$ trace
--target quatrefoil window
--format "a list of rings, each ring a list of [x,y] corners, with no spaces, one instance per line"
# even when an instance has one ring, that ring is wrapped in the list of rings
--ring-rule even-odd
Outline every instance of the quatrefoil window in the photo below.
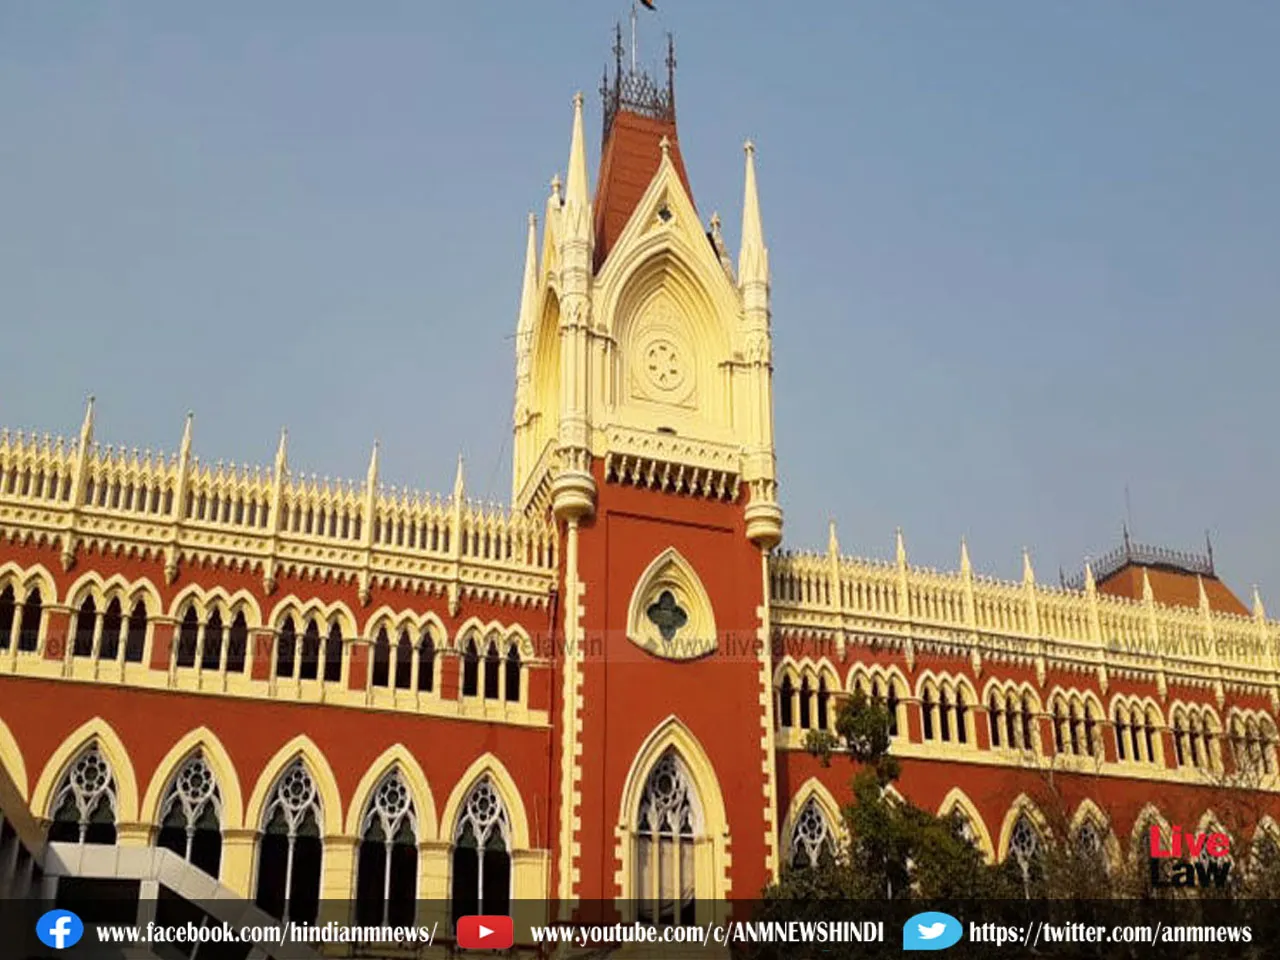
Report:
[[[663,590],[656,603],[651,604],[646,611],[646,616],[658,629],[664,641],[669,643],[680,629],[688,623],[688,613],[678,604],[671,590]]]
[[[659,208],[657,212],[658,217],[665,223],[667,223],[671,220],[673,215],[669,207],[664,204],[664,205]]]

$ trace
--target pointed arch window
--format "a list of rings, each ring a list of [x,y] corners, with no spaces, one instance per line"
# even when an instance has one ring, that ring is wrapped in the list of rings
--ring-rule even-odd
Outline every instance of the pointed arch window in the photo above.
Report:
[[[95,742],[81,752],[65,774],[61,786],[55,795],[52,806],[52,822],[47,836],[51,842],[112,845],[116,842],[117,787],[111,765]]]
[[[433,690],[434,682],[435,645],[429,629],[424,629],[417,653],[418,659],[417,690],[421,692],[429,692]]]
[[[99,654],[100,659],[110,661],[116,660],[120,651],[121,635],[122,627],[124,623],[121,604],[118,598],[112,598],[103,614]]]
[[[1010,837],[1010,854],[1021,875],[1025,897],[1031,898],[1034,884],[1038,881],[1042,843],[1039,832],[1024,812],[1018,816]]]
[[[125,662],[142,662],[144,657],[147,625],[147,619],[146,606],[142,600],[138,600],[134,605],[128,621],[127,634],[125,644]]]
[[[256,904],[270,915],[282,920],[314,923],[318,914],[322,853],[320,801],[314,779],[301,759],[292,762],[276,783],[264,814],[263,833],[259,841]]]
[[[291,679],[294,675],[297,639],[295,626],[292,616],[287,616],[281,626],[277,642],[276,673],[277,678]]]
[[[520,701],[521,673],[521,659],[519,651],[519,642],[513,639],[508,650],[505,661],[504,695],[506,701],[514,703]]]
[[[330,627],[324,643],[323,658],[323,680],[327,683],[340,683],[342,679],[342,666],[344,650],[344,644],[340,623],[334,622]]]
[[[1125,721],[1125,715],[1123,707],[1117,707],[1115,713],[1115,731],[1118,760],[1122,761],[1126,760],[1126,739],[1127,725]]]
[[[315,618],[310,618],[302,639],[302,649],[299,667],[299,680],[316,680],[319,675],[321,652],[321,641],[319,628]]]
[[[43,606],[41,594],[39,588],[33,588],[28,594],[22,608],[17,650],[21,652],[36,652],[39,645],[39,637],[43,613]]]
[[[812,690],[809,680],[806,676],[802,682],[799,694],[799,727],[806,730],[811,727],[811,698]]]
[[[951,739],[951,706],[945,685],[939,692],[939,715],[940,737],[943,742],[949,742]]]
[[[415,922],[418,861],[418,836],[416,814],[410,791],[399,769],[393,769],[382,778],[372,796],[362,822],[357,861],[356,924],[361,925],[390,925],[409,926]]]
[[[792,833],[790,846],[791,854],[790,862],[793,869],[805,869],[815,867],[834,856],[834,842],[830,826],[824,813],[812,796],[805,804],[796,820]]]
[[[0,650],[7,650],[11,646],[14,625],[16,618],[16,598],[12,585],[6,585],[0,593]]]
[[[826,677],[821,677],[819,683],[817,697],[817,729],[825,731],[829,726],[829,707],[830,693],[827,686]]]
[[[218,671],[221,667],[224,629],[222,615],[218,609],[213,609],[206,620],[201,655],[201,670]]]
[[[974,848],[978,848],[978,834],[968,812],[957,802],[952,807],[949,814],[949,822],[953,833],[956,837]]]
[[[248,631],[247,624],[243,611],[236,613],[228,633],[227,656],[226,670],[230,673],[243,673],[245,668],[248,642]]]
[[[490,639],[486,650],[484,670],[484,699],[499,700],[500,693],[501,671],[502,664],[496,640]]]
[[[411,641],[407,630],[402,630],[396,645],[395,658],[394,685],[396,689],[410,690],[412,685],[413,651]]]
[[[934,739],[934,703],[931,691],[927,688],[923,693],[921,699],[922,730],[924,739],[929,740]]]
[[[197,613],[194,606],[189,606],[181,623],[175,661],[177,667],[183,668],[195,666],[199,637],[199,622]]]
[[[1074,851],[1077,858],[1093,870],[1105,873],[1109,869],[1104,850],[1103,833],[1092,819],[1086,819],[1076,831],[1074,839]]]
[[[1004,711],[1001,700],[994,693],[990,695],[988,710],[989,731],[992,747],[1001,747],[1001,728]]]
[[[889,722],[889,733],[891,737],[899,735],[899,696],[896,681],[890,679],[887,684],[888,690],[885,706],[888,712]]]
[[[385,688],[389,686],[390,680],[390,644],[388,635],[385,628],[380,628],[374,643],[371,682],[372,686]]]
[[[462,670],[462,696],[475,697],[479,691],[479,655],[476,641],[473,637],[468,639],[464,648]]]
[[[92,597],[88,595],[80,606],[76,619],[72,653],[76,657],[92,657],[94,636],[97,619],[96,606]]]
[[[790,728],[793,724],[793,686],[790,676],[784,676],[779,690],[779,725],[784,728]]]
[[[222,847],[221,822],[221,798],[216,779],[203,754],[196,752],[185,761],[171,782],[160,810],[160,828],[155,845],[172,851],[214,878],[219,876]]]
[[[491,779],[486,776],[473,787],[465,802],[455,830],[452,860],[452,917],[455,925],[459,917],[476,914],[507,915],[510,909],[511,881],[511,831],[508,813]]]
[[[700,812],[696,805],[696,796],[683,763],[674,751],[667,751],[655,765],[646,783],[638,809],[633,878],[638,920],[642,923],[665,925],[686,925],[694,922],[696,889],[695,864],[695,844],[701,828]]]

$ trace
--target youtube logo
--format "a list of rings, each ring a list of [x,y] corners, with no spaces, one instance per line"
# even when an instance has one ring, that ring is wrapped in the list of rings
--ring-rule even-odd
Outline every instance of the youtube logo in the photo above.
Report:
[[[456,928],[457,946],[466,949],[509,949],[514,945],[514,926],[512,918],[508,916],[485,915],[459,917]]]

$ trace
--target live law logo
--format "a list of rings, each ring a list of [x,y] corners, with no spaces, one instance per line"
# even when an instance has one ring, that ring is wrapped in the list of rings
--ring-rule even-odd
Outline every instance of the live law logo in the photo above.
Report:
[[[1232,867],[1230,856],[1230,837],[1224,832],[1190,832],[1174,825],[1168,845],[1164,844],[1159,827],[1152,824],[1149,835],[1150,869],[1151,888],[1223,888],[1227,883]]]

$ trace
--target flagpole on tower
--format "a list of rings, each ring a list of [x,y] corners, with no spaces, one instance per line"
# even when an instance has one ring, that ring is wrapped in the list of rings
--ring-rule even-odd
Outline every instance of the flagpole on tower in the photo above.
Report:
[[[631,72],[635,74],[637,67],[637,12],[635,0],[632,0],[630,20],[631,20]]]

